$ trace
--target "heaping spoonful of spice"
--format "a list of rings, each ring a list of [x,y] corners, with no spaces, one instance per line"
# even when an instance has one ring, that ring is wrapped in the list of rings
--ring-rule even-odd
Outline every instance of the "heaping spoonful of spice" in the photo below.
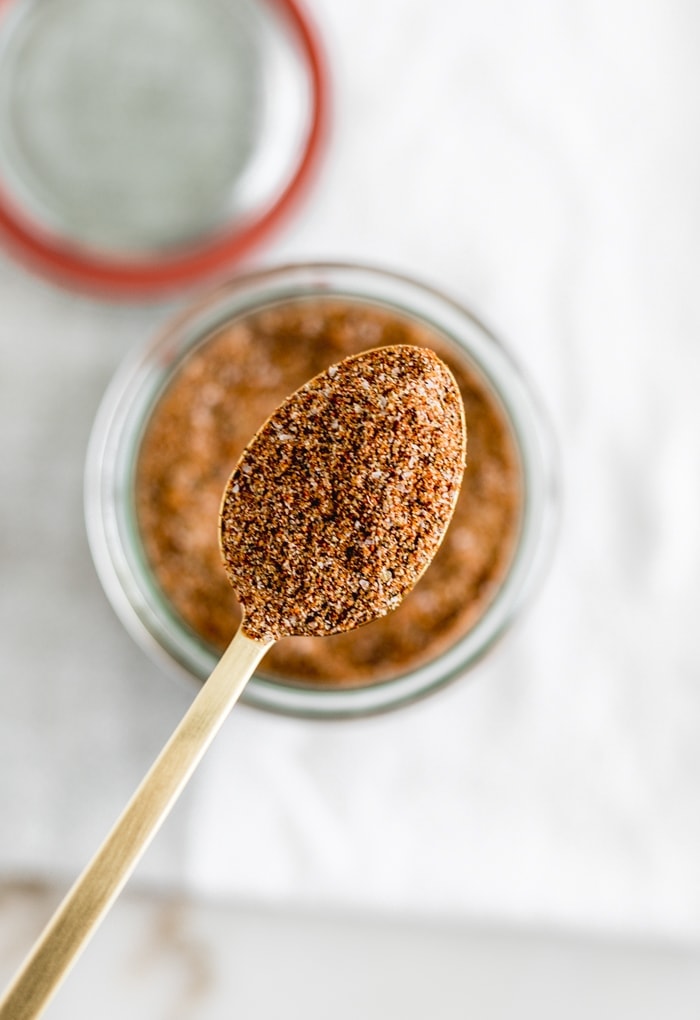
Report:
[[[266,651],[282,636],[324,636],[361,626],[397,607],[426,569],[442,540],[457,499],[465,464],[466,434],[461,396],[452,374],[432,351],[404,345],[376,349],[335,364],[291,395],[264,424],[243,453],[225,489],[220,514],[221,549],[227,573],[243,607],[243,622],[235,637],[98,852],[68,894],[0,1003],[0,1020],[29,1020],[38,1016],[122,888]]]

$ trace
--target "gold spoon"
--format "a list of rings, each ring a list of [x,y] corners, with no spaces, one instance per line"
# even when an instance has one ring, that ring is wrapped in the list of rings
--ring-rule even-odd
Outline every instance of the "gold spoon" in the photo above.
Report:
[[[310,381],[281,405],[250,442],[227,484],[221,506],[220,533],[224,564],[245,612],[241,627],[99,850],[68,893],[0,1002],[0,1020],[31,1020],[39,1015],[117,896],[267,650],[283,635],[328,635],[363,625],[393,609],[415,584],[436,552],[454,509],[464,469],[466,438],[461,398],[452,374],[432,352],[407,345],[377,349],[345,360]]]

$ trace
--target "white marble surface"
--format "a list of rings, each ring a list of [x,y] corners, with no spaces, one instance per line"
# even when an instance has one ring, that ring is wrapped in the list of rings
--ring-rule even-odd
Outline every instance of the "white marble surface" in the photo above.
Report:
[[[631,1020],[695,1020],[700,986],[698,955],[681,946],[656,942],[595,940],[536,931],[464,925],[400,923],[391,918],[262,908],[250,904],[224,905],[177,896],[135,894],[132,889],[124,895],[45,1013],[46,1020],[71,1020],[93,1016],[113,1020],[220,1020],[224,1017],[301,1020],[388,1020],[460,1020],[469,1015],[484,1020]],[[0,986],[22,957],[23,945],[35,935],[60,894],[54,886],[0,885]]]
[[[528,370],[550,410],[562,449],[566,500],[558,554],[546,587],[529,615],[466,683],[393,716],[350,724],[300,723],[238,708],[139,869],[138,883],[179,887],[259,904],[383,911],[393,916],[445,917],[696,940],[700,937],[700,718],[697,572],[698,568],[700,317],[695,278],[700,257],[700,63],[700,9],[689,0],[505,0],[427,5],[419,0],[314,0],[313,9],[327,41],[335,83],[335,122],[328,156],[310,202],[256,262],[312,257],[365,259],[418,275],[464,300],[508,342]],[[187,705],[188,695],[145,660],[126,636],[98,590],[81,523],[81,473],[91,422],[105,384],[127,350],[149,338],[172,308],[109,306],[54,289],[3,258],[0,262],[0,529],[2,665],[0,684],[0,871],[6,875],[73,875],[89,856]]]

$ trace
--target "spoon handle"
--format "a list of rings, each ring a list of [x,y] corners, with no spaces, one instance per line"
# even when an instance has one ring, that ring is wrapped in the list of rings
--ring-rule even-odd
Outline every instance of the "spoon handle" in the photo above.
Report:
[[[119,893],[239,696],[256,666],[271,644],[253,641],[240,629],[98,851],[68,893],[0,1002],[0,1020],[34,1020],[41,1012]]]

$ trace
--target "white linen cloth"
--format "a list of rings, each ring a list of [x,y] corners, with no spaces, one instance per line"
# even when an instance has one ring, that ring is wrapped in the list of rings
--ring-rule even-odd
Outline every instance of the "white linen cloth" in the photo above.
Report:
[[[335,87],[334,126],[326,162],[304,209],[256,259],[259,265],[297,258],[359,259],[402,270],[435,284],[472,307],[511,346],[545,400],[562,452],[565,500],[558,551],[546,585],[529,613],[468,679],[410,709],[369,720],[344,723],[304,722],[237,708],[139,869],[136,881],[190,887],[213,896],[663,935],[691,940],[700,937],[700,639],[697,625],[700,485],[700,311],[696,280],[700,256],[700,9],[690,0],[542,0],[426,4],[420,0],[314,0],[312,9],[327,43]],[[84,538],[81,476],[90,426],[103,389],[126,351],[148,339],[172,307],[119,307],[60,291],[3,258],[0,263],[1,599],[0,762],[0,868],[5,874],[75,873],[87,860],[185,709],[190,696],[151,665],[123,631],[99,590]]]

